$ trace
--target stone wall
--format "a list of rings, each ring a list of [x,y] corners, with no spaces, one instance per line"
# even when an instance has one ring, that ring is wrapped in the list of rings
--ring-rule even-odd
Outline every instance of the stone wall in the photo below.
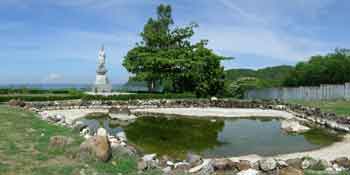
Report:
[[[350,100],[350,82],[342,85],[324,85],[312,87],[295,87],[285,88],[287,87],[278,88],[256,89],[247,91],[245,94],[245,99],[263,99],[268,100],[272,99],[287,100],[332,100],[343,99]]]

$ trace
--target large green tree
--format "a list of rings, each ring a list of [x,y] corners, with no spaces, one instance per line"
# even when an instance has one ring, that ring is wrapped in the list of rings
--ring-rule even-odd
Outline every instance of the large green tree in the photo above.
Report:
[[[193,23],[184,27],[174,27],[174,22],[171,15],[172,10],[170,5],[160,5],[157,10],[157,19],[150,18],[145,25],[142,34],[141,32],[142,41],[136,44],[136,46],[128,52],[124,59],[123,66],[130,72],[134,74],[136,79],[146,81],[150,91],[155,90],[155,84],[161,84],[165,81],[171,85],[171,90],[176,92],[193,91],[204,91],[198,94],[205,94],[213,95],[219,92],[223,85],[223,67],[219,64],[224,57],[218,56],[211,50],[206,47],[208,42],[204,40],[194,44],[191,43],[191,38],[194,34],[194,29],[198,26]]]

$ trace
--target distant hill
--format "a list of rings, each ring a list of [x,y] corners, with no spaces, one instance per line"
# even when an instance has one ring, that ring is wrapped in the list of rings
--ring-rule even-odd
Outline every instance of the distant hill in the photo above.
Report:
[[[282,65],[282,66],[269,67],[256,70],[250,69],[230,69],[225,71],[227,80],[231,80],[233,81],[243,77],[254,77],[269,82],[273,86],[277,86],[281,85],[282,82],[290,72],[292,69],[293,71],[293,66]]]

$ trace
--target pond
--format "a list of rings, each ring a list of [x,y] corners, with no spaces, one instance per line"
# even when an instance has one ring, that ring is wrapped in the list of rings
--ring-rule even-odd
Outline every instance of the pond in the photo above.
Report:
[[[301,134],[288,134],[280,129],[280,120],[272,118],[238,118],[232,119],[228,118],[222,119],[205,119],[177,117],[171,116],[159,117],[141,117],[131,124],[125,125],[121,125],[116,121],[105,118],[87,118],[80,120],[88,125],[89,128],[95,131],[100,127],[106,128],[109,133],[115,134],[124,130],[129,141],[139,149],[147,153],[157,153],[161,155],[166,155],[178,158],[185,156],[188,152],[192,152],[200,154],[205,157],[223,157],[238,156],[252,154],[257,154],[263,156],[271,156],[281,154],[311,150],[320,148],[342,140],[341,134],[322,128],[313,128],[305,133]]]

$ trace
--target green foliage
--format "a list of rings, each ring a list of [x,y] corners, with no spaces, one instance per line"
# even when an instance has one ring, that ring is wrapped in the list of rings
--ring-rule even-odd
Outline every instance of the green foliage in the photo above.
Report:
[[[239,98],[243,98],[244,96],[244,94],[247,90],[254,89],[264,88],[269,86],[268,82],[265,81],[257,78],[251,77],[243,77],[241,78],[240,78],[235,81],[229,83],[226,87],[226,96],[234,97]]]
[[[290,73],[293,69],[293,67],[291,66],[282,65],[282,66],[269,67],[261,69],[256,70],[248,69],[234,69],[226,70],[225,72],[225,76],[226,80],[234,81],[240,78],[247,77],[254,77],[259,79],[265,82],[271,86],[281,86],[284,80]]]
[[[155,91],[157,85],[162,85],[164,81],[168,83],[166,90],[171,90],[175,92],[192,92],[196,91],[196,94],[200,96],[206,96],[218,93],[223,86],[223,69],[220,65],[220,61],[226,58],[217,55],[211,50],[206,48],[208,41],[203,41],[193,44],[189,41],[194,34],[194,29],[198,26],[193,23],[184,27],[172,27],[174,23],[171,14],[172,11],[170,5],[159,5],[156,19],[150,18],[144,28],[143,32],[141,33],[142,41],[136,44],[136,47],[130,50],[127,54],[124,59],[123,65],[127,70],[135,75],[134,80],[146,81],[150,92]]]
[[[350,81],[350,57],[347,50],[343,49],[336,49],[334,53],[331,53],[324,56],[319,55],[311,57],[309,61],[305,62],[301,62],[297,64],[295,68],[289,75],[284,82],[284,86],[318,86],[322,84],[342,84]]]

